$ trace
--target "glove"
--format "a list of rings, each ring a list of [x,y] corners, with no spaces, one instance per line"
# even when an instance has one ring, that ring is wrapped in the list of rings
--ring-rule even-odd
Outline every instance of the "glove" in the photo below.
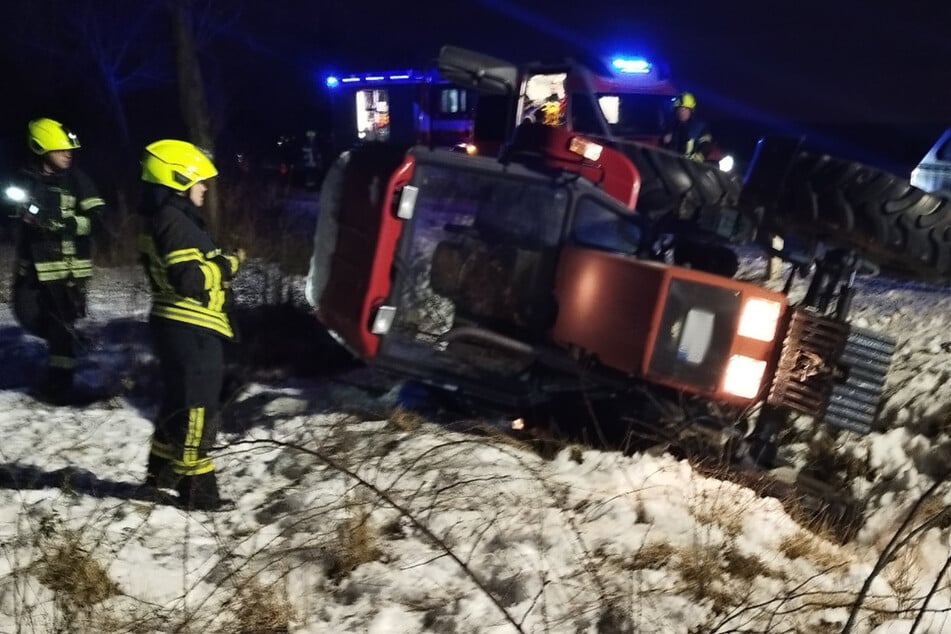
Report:
[[[35,212],[28,209],[22,214],[23,220],[25,223],[53,233],[63,233],[69,236],[75,236],[78,231],[78,220],[75,216],[61,217],[55,217],[41,208]]]
[[[71,216],[61,219],[49,219],[41,223],[40,226],[47,231],[55,233],[61,233],[68,237],[73,237],[77,235],[78,231],[78,218]]]
[[[41,210],[36,212],[27,209],[22,215],[23,222],[28,225],[36,227],[45,231],[57,233],[62,232],[65,226],[62,220],[52,218]]]
[[[226,282],[235,275],[240,265],[245,259],[246,255],[244,250],[240,248],[226,253],[221,253],[210,259],[223,271]]]

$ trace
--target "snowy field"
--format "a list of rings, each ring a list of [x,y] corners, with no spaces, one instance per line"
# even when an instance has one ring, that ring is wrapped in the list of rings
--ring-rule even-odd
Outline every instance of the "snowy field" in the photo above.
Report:
[[[233,512],[191,514],[146,500],[140,490],[157,396],[144,323],[148,300],[139,270],[98,270],[83,330],[90,338],[83,378],[93,383],[99,370],[124,378],[126,395],[81,409],[45,406],[25,394],[42,348],[18,329],[5,302],[0,304],[0,424],[4,438],[0,458],[0,632],[322,632],[413,633],[778,632],[951,633],[951,529],[948,521],[951,405],[951,291],[937,287],[861,279],[854,312],[859,325],[886,331],[899,339],[880,427],[867,437],[815,428],[807,418],[797,422],[781,455],[800,467],[813,460],[838,461],[851,478],[852,493],[865,503],[862,525],[851,540],[841,544],[820,527],[799,523],[780,501],[739,485],[700,474],[689,463],[666,454],[629,456],[574,447],[546,460],[510,437],[466,430],[476,420],[443,427],[394,410],[394,391],[362,389],[345,375],[251,383],[230,403],[216,458],[223,492],[238,503]],[[744,274],[753,274],[763,262],[746,261]]]

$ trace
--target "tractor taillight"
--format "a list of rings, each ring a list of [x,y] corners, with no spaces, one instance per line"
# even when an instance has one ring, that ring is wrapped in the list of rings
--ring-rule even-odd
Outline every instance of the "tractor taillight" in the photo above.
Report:
[[[729,359],[723,381],[723,391],[744,398],[754,398],[758,395],[766,366],[766,361],[756,359],[742,355],[732,355]]]

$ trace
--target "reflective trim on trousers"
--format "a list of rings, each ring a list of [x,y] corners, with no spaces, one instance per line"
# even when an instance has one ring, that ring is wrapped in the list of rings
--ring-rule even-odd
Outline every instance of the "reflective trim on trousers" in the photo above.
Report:
[[[185,444],[184,448],[176,448],[171,444],[160,441],[153,437],[150,450],[151,454],[170,462],[173,472],[179,475],[191,476],[200,475],[214,471],[214,466],[210,457],[199,457],[199,444],[204,424],[204,408],[193,408],[189,413],[189,421]]]

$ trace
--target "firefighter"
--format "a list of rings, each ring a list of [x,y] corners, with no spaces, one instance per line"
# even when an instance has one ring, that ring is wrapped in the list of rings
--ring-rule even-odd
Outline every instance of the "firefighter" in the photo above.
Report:
[[[704,122],[695,115],[696,101],[695,96],[687,91],[671,100],[675,119],[662,139],[662,146],[684,155],[690,159],[701,162],[707,159],[707,154],[713,147],[713,139]]]
[[[148,457],[146,486],[176,488],[182,508],[201,510],[219,510],[230,506],[231,502],[220,497],[214,464],[208,454],[217,436],[217,413],[224,372],[223,345],[236,337],[228,312],[232,302],[231,282],[244,258],[244,251],[224,252],[215,245],[200,214],[208,181],[219,173],[209,157],[195,145],[181,140],[159,140],[146,147],[142,161],[142,179],[147,184],[140,212],[143,229],[140,239],[141,258],[152,288],[150,328],[163,382],[163,397]]]
[[[46,340],[48,349],[47,365],[43,378],[31,391],[37,398],[53,404],[69,404],[79,396],[74,386],[77,350],[75,322],[86,315],[87,282],[92,277],[92,225],[102,215],[105,205],[90,178],[73,165],[73,151],[81,147],[78,137],[63,124],[50,118],[37,118],[28,123],[28,143],[33,156],[17,185],[17,213],[20,219],[16,247],[17,260],[12,292],[14,315],[27,332]]]

